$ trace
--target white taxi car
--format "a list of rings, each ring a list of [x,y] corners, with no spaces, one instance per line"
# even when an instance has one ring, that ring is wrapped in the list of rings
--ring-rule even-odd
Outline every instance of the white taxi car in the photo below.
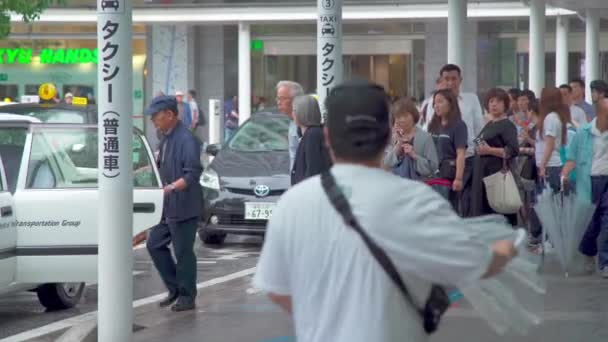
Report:
[[[82,296],[85,282],[97,282],[98,229],[97,212],[98,203],[97,169],[98,158],[97,137],[97,125],[67,124],[44,124],[33,118],[18,115],[0,114],[0,295],[26,290],[36,290],[40,302],[49,309],[63,309],[75,306]],[[141,132],[135,131],[133,137],[134,197],[134,217],[133,237],[158,223],[162,212],[163,197],[160,179],[149,145]]]

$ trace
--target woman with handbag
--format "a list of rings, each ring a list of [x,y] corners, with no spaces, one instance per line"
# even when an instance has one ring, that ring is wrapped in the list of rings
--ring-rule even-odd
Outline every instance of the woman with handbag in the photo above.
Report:
[[[488,92],[484,106],[491,116],[491,120],[484,128],[476,140],[476,156],[473,180],[473,206],[476,216],[499,213],[504,215],[511,225],[517,225],[517,212],[522,207],[516,208],[505,202],[509,201],[509,196],[516,196],[521,204],[521,198],[510,169],[511,162],[519,154],[519,146],[517,129],[513,122],[508,119],[507,112],[510,102],[507,92],[496,87]]]
[[[463,180],[465,164],[465,154],[467,147],[468,136],[466,123],[462,120],[457,97],[449,89],[444,89],[436,92],[433,99],[435,113],[429,125],[429,131],[435,143],[439,160],[439,178],[448,182],[451,184],[449,190],[441,194],[449,199],[454,209],[457,210],[459,202],[459,194],[463,188]]]

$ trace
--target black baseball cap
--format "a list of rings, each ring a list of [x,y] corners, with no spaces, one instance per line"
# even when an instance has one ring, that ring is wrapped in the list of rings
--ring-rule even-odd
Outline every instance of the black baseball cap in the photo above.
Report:
[[[383,87],[363,80],[349,81],[334,87],[325,101],[327,112],[327,124],[331,146],[337,156],[354,158],[359,155],[363,158],[372,156],[385,148],[390,138],[389,100]]]

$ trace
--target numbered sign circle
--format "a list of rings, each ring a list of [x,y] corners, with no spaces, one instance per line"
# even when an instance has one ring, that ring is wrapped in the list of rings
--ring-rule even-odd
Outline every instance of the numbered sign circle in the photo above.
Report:
[[[40,86],[39,91],[39,97],[44,100],[50,100],[56,97],[57,91],[56,87],[53,84],[49,83],[45,83]]]
[[[335,0],[322,0],[322,5],[324,9],[333,9],[335,5]]]

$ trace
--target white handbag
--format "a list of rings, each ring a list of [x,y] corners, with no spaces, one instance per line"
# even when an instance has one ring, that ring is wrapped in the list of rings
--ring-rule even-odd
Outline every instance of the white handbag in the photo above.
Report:
[[[513,175],[506,165],[506,160],[503,158],[503,168],[502,170],[484,178],[483,179],[486,189],[487,198],[491,208],[498,213],[503,214],[514,214],[518,212],[523,205],[519,190]]]

